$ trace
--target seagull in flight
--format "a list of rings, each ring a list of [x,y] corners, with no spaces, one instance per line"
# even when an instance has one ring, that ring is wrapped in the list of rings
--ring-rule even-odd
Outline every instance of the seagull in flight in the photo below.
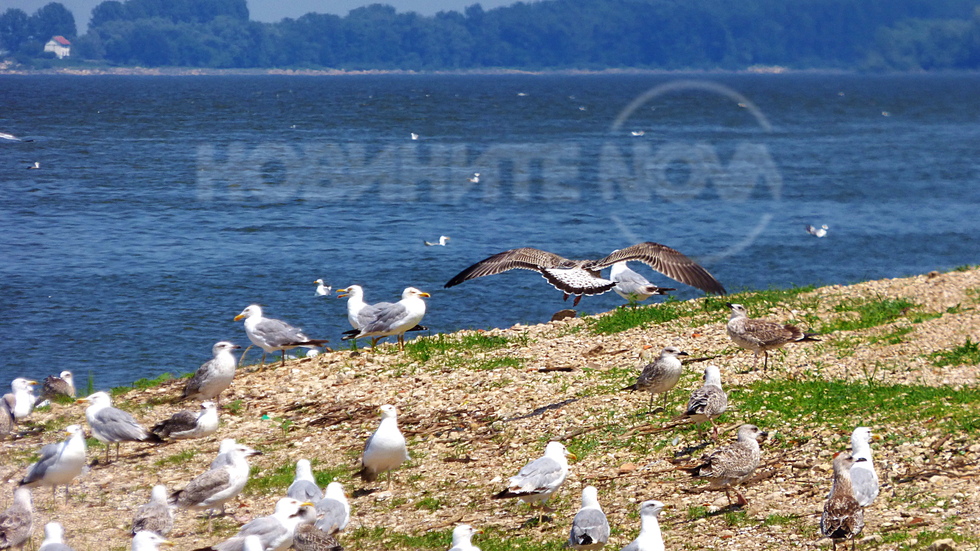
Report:
[[[575,296],[574,305],[578,305],[583,295],[600,295],[617,286],[617,282],[600,276],[600,271],[619,262],[632,261],[643,262],[667,277],[709,293],[721,295],[727,294],[724,287],[705,269],[682,253],[668,246],[652,242],[645,242],[615,251],[601,259],[571,260],[550,252],[528,247],[516,248],[493,255],[463,270],[444,285],[447,289],[470,279],[502,273],[514,269],[524,269],[538,271],[552,286],[563,292],[566,300],[571,295]]]

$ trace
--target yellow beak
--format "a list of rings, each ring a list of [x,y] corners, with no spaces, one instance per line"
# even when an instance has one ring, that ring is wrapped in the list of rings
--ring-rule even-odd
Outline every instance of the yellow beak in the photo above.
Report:
[[[243,319],[244,315],[243,314],[239,314],[233,318],[234,321],[238,321],[242,319]]]

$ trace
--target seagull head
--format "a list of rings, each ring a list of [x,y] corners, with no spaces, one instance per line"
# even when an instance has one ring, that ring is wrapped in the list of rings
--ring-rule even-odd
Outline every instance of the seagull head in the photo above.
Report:
[[[357,298],[363,296],[363,288],[359,285],[351,285],[347,287],[337,290],[338,298],[343,298],[349,296]]]
[[[100,391],[89,396],[78,399],[76,403],[88,404],[91,406],[97,406],[102,408],[111,406],[111,397],[105,392]]]
[[[469,542],[474,534],[483,533],[482,530],[475,529],[471,526],[467,524],[459,524],[453,531],[452,536],[453,546],[457,547],[462,543]]]
[[[213,355],[216,356],[223,352],[241,348],[240,346],[235,344],[228,341],[219,341],[213,345],[212,350]]]
[[[395,418],[397,417],[397,411],[394,405],[387,404],[379,407],[379,411],[381,415],[382,419]]]
[[[234,321],[238,321],[244,318],[261,317],[262,315],[262,310],[260,306],[256,304],[252,304],[247,307],[238,315],[234,319]]]
[[[11,383],[11,388],[15,393],[21,391],[30,390],[30,387],[37,385],[37,381],[27,379],[25,378],[19,377],[14,379]]]
[[[676,347],[672,346],[668,346],[662,350],[661,355],[666,356],[678,357],[679,356],[690,356],[687,352],[683,351]]]
[[[550,441],[546,447],[544,455],[555,458],[570,458],[574,460],[578,458],[562,444],[556,441]]]
[[[59,377],[73,386],[73,375],[71,371],[65,370],[60,373]]]
[[[202,411],[205,412],[215,411],[216,409],[216,405],[214,402],[208,401],[204,401],[200,406]]]
[[[665,508],[665,504],[659,501],[655,500],[648,500],[641,503],[640,510],[640,516],[648,515],[657,516]]]
[[[407,287],[403,292],[402,298],[405,299],[412,297],[422,298],[423,297],[430,297],[431,295],[416,288],[412,287]]]

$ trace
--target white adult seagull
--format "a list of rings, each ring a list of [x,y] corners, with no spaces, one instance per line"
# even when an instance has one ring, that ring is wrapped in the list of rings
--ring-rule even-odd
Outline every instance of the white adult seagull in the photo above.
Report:
[[[105,392],[97,392],[76,402],[85,403],[89,404],[85,411],[87,421],[94,437],[106,445],[106,460],[108,464],[110,457],[110,447],[112,443],[116,444],[116,459],[119,460],[119,446],[121,442],[159,442],[160,440],[158,436],[147,431],[128,413],[119,409],[112,407],[111,397]]]
[[[219,403],[220,394],[229,387],[234,378],[237,362],[233,352],[241,346],[227,341],[219,341],[212,346],[212,359],[202,364],[186,384],[183,391],[182,399],[204,400],[214,400]]]
[[[494,499],[515,498],[533,507],[538,506],[544,511],[552,511],[546,505],[547,500],[557,492],[567,477],[569,470],[567,457],[576,458],[568,449],[559,442],[552,441],[547,445],[543,456],[530,462],[521,469],[517,475],[510,477],[508,487],[491,497]]]
[[[437,242],[424,241],[425,246],[446,246],[447,242],[450,240],[450,236],[441,235]]]
[[[52,499],[54,498],[57,486],[65,485],[66,504],[70,495],[68,488],[73,479],[82,473],[86,464],[86,447],[84,433],[80,425],[70,425],[64,431],[70,435],[65,441],[46,445],[41,450],[39,460],[30,466],[20,485],[26,487],[49,486],[52,491]]]
[[[285,364],[285,351],[293,348],[300,347],[312,348],[321,346],[329,341],[322,339],[310,339],[299,329],[277,319],[264,317],[262,309],[258,304],[252,304],[244,309],[241,313],[234,318],[235,322],[245,318],[244,327],[249,340],[255,345],[263,349],[262,365],[264,364],[266,356],[269,352],[280,351],[282,356],[282,365]]]
[[[359,314],[358,319],[360,330],[353,338],[372,337],[372,347],[376,344],[377,340],[386,336],[396,336],[400,350],[404,351],[404,333],[417,326],[424,316],[426,311],[426,305],[423,298],[431,295],[413,287],[407,287],[403,292],[401,301],[393,304],[387,303],[381,303],[374,305],[370,310],[364,309],[363,316]]]

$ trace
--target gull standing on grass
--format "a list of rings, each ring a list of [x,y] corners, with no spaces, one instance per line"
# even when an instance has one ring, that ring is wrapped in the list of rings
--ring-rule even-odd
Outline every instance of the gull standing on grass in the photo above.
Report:
[[[639,535],[629,544],[620,551],[664,551],[665,547],[659,525],[658,516],[664,507],[662,502],[655,500],[649,500],[641,503],[640,507],[641,529]]]
[[[719,417],[727,410],[728,402],[727,395],[721,385],[720,368],[714,365],[710,365],[705,368],[703,386],[693,392],[690,398],[684,414],[677,418],[687,420],[697,424],[707,422],[711,426],[713,438],[717,440],[717,428],[713,424],[713,420]]]
[[[688,356],[689,354],[673,346],[665,347],[656,359],[643,367],[636,383],[621,390],[637,391],[635,390],[650,392],[650,407],[652,411],[655,394],[663,394],[663,404],[660,410],[666,410],[667,400],[669,392],[678,382],[683,371],[682,362],[679,356]]]
[[[207,401],[201,404],[200,411],[196,413],[188,410],[183,410],[174,414],[169,418],[158,423],[149,430],[163,440],[171,440],[201,438],[209,436],[215,433],[220,425],[216,406],[214,402]]]
[[[600,295],[616,287],[617,282],[601,277],[600,271],[618,262],[635,261],[642,262],[671,279],[713,294],[726,295],[724,287],[701,266],[677,250],[655,242],[645,242],[614,251],[602,259],[571,260],[547,251],[528,247],[523,247],[497,253],[465,269],[444,285],[448,288],[479,277],[498,274],[514,269],[524,269],[537,271],[553,286],[564,293],[564,299],[575,295],[573,306],[577,306],[583,295]]]
[[[872,454],[870,443],[874,437],[869,427],[857,427],[852,434],[851,441],[852,455],[854,462],[850,470],[850,477],[854,496],[861,507],[867,507],[875,500],[879,492],[879,479],[873,464]]]
[[[64,529],[60,523],[56,522],[50,522],[45,525],[44,530],[45,537],[37,551],[74,551],[64,543]]]
[[[158,551],[160,546],[174,546],[174,543],[152,532],[146,531],[142,531],[134,535],[131,547],[131,551]]]
[[[224,453],[225,459],[217,468],[213,468],[196,477],[181,490],[174,492],[170,497],[170,503],[182,509],[201,510],[208,510],[211,514],[216,509],[220,508],[221,514],[225,514],[224,508],[226,503],[234,499],[244,488],[248,480],[250,469],[246,458],[261,453],[245,445],[234,443],[231,449]]]
[[[866,459],[854,459],[850,453],[842,452],[835,456],[833,462],[833,480],[831,492],[824,507],[820,522],[820,529],[823,536],[831,539],[834,551],[838,541],[850,539],[852,543],[852,551],[855,546],[855,539],[861,532],[864,526],[863,509],[854,496],[851,482],[850,473],[853,465]]]
[[[59,396],[66,396],[73,399],[76,397],[76,390],[74,384],[72,372],[66,370],[61,372],[59,376],[50,375],[45,378],[43,382],[41,395],[35,400],[35,407],[45,400],[51,400]]]
[[[404,462],[410,459],[407,447],[406,441],[397,424],[397,413],[394,405],[384,405],[379,408],[382,419],[378,428],[367,440],[363,451],[361,464],[363,468],[358,473],[364,482],[374,482],[381,473],[388,472],[387,479],[387,487],[390,488],[391,480],[391,471],[397,468]]]
[[[26,474],[19,484],[24,487],[50,486],[52,491],[52,500],[54,500],[57,486],[64,484],[67,504],[69,496],[69,485],[73,479],[82,473],[86,465],[86,447],[84,433],[80,425],[71,425],[64,430],[70,435],[67,440],[46,445],[41,450],[39,460],[30,466]]]
[[[348,320],[354,330],[345,332],[342,340],[355,340],[362,327],[372,321],[378,309],[384,309],[392,307],[395,303],[382,302],[371,305],[365,302],[363,288],[359,285],[351,285],[338,291],[338,298],[348,297],[347,308]],[[407,331],[425,331],[426,327],[417,325]],[[373,348],[382,337],[371,337]]]
[[[806,333],[795,326],[787,324],[782,324],[765,320],[749,318],[745,307],[740,304],[726,303],[731,310],[731,315],[726,327],[728,335],[735,344],[744,349],[752,350],[755,354],[755,365],[757,365],[758,355],[763,354],[765,358],[764,371],[767,371],[768,357],[768,351],[780,348],[789,343],[821,340],[814,337],[816,333]]]
[[[758,466],[761,458],[761,450],[759,444],[759,440],[766,437],[767,433],[750,424],[744,424],[738,430],[737,441],[702,457],[701,464],[691,468],[683,468],[694,476],[708,478],[710,483],[706,489],[711,490],[724,489],[731,506],[730,490],[734,490],[738,499],[737,505],[743,506],[748,504],[747,500],[736,487],[749,478],[754,472]]]
[[[654,295],[666,295],[668,291],[677,290],[673,288],[662,288],[653,284],[640,274],[627,267],[627,262],[623,261],[614,263],[610,269],[610,280],[616,282],[616,286],[612,289],[632,306]]]
[[[287,490],[287,496],[303,502],[310,502],[315,503],[321,500],[323,496],[322,492],[317,485],[311,469],[311,462],[307,459],[299,459],[296,464],[294,480]]]
[[[185,385],[181,399],[187,399],[207,401],[214,400],[219,403],[220,394],[229,387],[234,377],[237,364],[237,360],[234,355],[233,350],[240,349],[239,345],[226,341],[219,341],[212,346],[212,359],[202,364]]]
[[[596,488],[590,485],[585,487],[582,492],[582,504],[580,509],[574,517],[567,546],[577,550],[595,550],[600,549],[607,543],[610,533],[610,528],[606,517],[598,501]]]
[[[545,504],[560,488],[567,477],[569,470],[567,457],[576,458],[561,442],[552,441],[548,443],[543,456],[530,462],[521,469],[517,475],[510,477],[508,487],[497,494],[493,495],[493,499],[516,498],[532,507],[538,506],[545,512],[554,511]]]
[[[285,551],[292,546],[296,528],[300,523],[308,520],[301,517],[301,508],[313,505],[290,498],[282,498],[276,503],[275,512],[271,515],[256,518],[244,525],[235,536],[223,542],[208,548],[204,548],[197,551],[203,551],[210,549],[217,551],[243,551],[246,537],[257,536],[265,551]]]
[[[21,487],[14,491],[14,500],[12,505],[0,515],[0,549],[18,548],[22,549],[25,543],[28,543],[33,532],[33,517],[34,511],[31,494],[28,488]]]
[[[266,355],[271,352],[281,351],[281,365],[285,364],[286,350],[298,347],[312,348],[322,346],[329,341],[325,339],[311,339],[304,334],[301,329],[292,326],[278,319],[263,317],[262,308],[255,303],[245,308],[239,315],[235,316],[234,321],[245,319],[244,326],[246,334],[253,344],[263,349],[262,363],[264,366]]]
[[[12,394],[5,395],[4,399],[8,401],[13,418],[15,422],[19,422],[27,418],[32,413],[36,399],[33,393],[33,386],[37,385],[36,381],[19,377],[14,379],[11,383]],[[12,396],[8,400],[7,396]]]
[[[119,446],[121,442],[159,442],[159,436],[150,433],[139,424],[135,420],[129,413],[113,407],[110,396],[104,392],[97,392],[87,397],[81,398],[76,402],[89,404],[85,412],[87,421],[94,437],[106,445],[106,464],[110,459],[110,447],[112,443],[116,443],[116,460],[119,460]]]
[[[316,527],[328,534],[332,535],[344,530],[349,522],[351,509],[342,485],[338,482],[332,482],[327,485],[323,498],[315,504],[315,509],[320,518],[316,522]]]
[[[372,348],[378,339],[387,336],[396,336],[400,350],[404,351],[404,333],[417,326],[426,313],[426,303],[422,299],[431,295],[412,287],[407,287],[403,292],[401,300],[397,303],[386,305],[376,304],[369,310],[365,307],[364,312],[370,312],[370,316],[359,317],[360,330],[354,338],[372,337]]]
[[[482,530],[478,530],[467,524],[460,524],[454,528],[452,535],[452,546],[448,551],[480,551],[479,548],[472,544],[472,536],[478,533],[482,533]]]
[[[173,508],[168,502],[167,488],[163,485],[156,485],[152,488],[150,501],[138,508],[133,520],[132,534],[136,535],[139,531],[149,531],[165,537],[172,529],[174,522]]]

